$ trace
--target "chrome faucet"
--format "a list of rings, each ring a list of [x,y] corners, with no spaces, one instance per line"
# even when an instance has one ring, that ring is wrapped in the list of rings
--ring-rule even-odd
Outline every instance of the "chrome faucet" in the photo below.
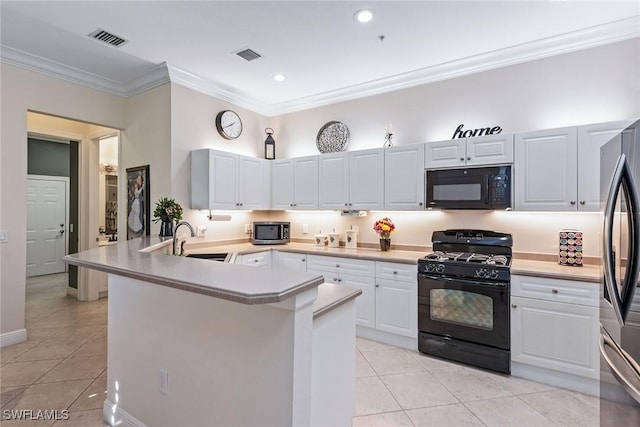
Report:
[[[177,223],[173,231],[173,235],[172,252],[173,255],[176,255],[176,248],[178,239],[177,238],[177,231],[180,226],[185,225],[189,228],[191,233],[191,237],[195,237],[195,232],[193,228],[189,223],[185,221],[182,221]],[[184,254],[183,253],[183,248],[181,248],[181,252],[180,255]]]

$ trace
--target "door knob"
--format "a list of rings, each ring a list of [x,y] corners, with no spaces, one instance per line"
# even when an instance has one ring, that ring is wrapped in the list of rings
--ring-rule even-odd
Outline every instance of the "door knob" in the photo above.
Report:
[[[515,308],[513,309],[517,308],[517,305],[516,304],[511,304],[512,308]]]

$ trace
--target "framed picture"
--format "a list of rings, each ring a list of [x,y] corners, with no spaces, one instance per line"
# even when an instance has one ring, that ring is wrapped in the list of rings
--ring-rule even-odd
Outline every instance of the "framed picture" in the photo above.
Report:
[[[127,185],[127,240],[150,235],[150,214],[149,165],[145,165],[126,169]]]

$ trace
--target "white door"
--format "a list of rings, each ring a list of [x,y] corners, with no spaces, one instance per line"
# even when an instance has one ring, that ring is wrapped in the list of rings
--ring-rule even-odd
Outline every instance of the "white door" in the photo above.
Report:
[[[68,183],[66,178],[56,179],[52,176],[51,179],[39,179],[31,178],[27,179],[27,256],[26,273],[27,277],[65,272],[65,264],[62,259],[66,252],[66,224],[67,188]]]
[[[390,280],[377,278],[375,286],[376,286],[375,305],[376,329],[396,334],[412,337],[417,337],[417,284],[414,278],[413,282],[408,282],[397,280]]]
[[[281,159],[277,160],[274,160],[271,166],[271,208],[277,210],[293,209],[294,189],[294,166],[293,159]]]
[[[425,194],[424,187],[425,180],[424,177],[424,144],[401,146],[392,147],[385,149],[385,192],[384,196],[385,202],[385,209],[390,210],[423,210]]]
[[[309,210],[318,208],[318,156],[305,157],[294,159],[294,209],[305,209]]]
[[[237,187],[237,170],[238,156],[234,154],[217,151],[212,151],[211,157],[210,176],[211,181],[209,184],[213,189],[213,193],[210,208],[226,210],[240,209],[238,204],[236,195]]]
[[[425,168],[429,169],[465,166],[466,146],[466,138],[460,138],[460,139],[441,141],[430,142],[425,144]]]
[[[319,209],[348,209],[349,195],[348,181],[349,183],[348,153],[333,153],[321,155],[319,159]]]
[[[269,209],[269,167],[268,160],[239,156],[238,191],[238,201],[240,209]]]
[[[384,149],[373,149],[350,152],[349,177],[349,197],[350,195],[349,209],[356,209],[369,210],[384,209]]]
[[[513,134],[500,134],[496,135],[489,135],[467,139],[466,146],[466,166],[498,164],[508,164],[513,163],[514,154],[513,149],[514,144],[513,139]]]

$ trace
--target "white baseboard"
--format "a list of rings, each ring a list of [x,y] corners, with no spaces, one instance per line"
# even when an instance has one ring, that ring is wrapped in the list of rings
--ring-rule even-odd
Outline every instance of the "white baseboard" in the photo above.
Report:
[[[511,375],[517,377],[549,385],[579,392],[599,397],[599,392],[600,382],[596,379],[583,377],[567,373],[524,364],[512,361],[511,364]]]
[[[26,329],[22,329],[14,331],[0,334],[0,348],[2,348],[23,342],[27,340],[27,333]]]
[[[78,290],[77,288],[67,287],[67,295],[72,297],[76,299],[78,298]]]
[[[356,336],[359,337],[383,343],[416,351],[418,350],[417,341],[417,335],[413,338],[390,333],[362,326],[356,325]]]
[[[144,423],[133,416],[106,398],[103,405],[103,421],[111,426],[136,427],[147,427]]]

